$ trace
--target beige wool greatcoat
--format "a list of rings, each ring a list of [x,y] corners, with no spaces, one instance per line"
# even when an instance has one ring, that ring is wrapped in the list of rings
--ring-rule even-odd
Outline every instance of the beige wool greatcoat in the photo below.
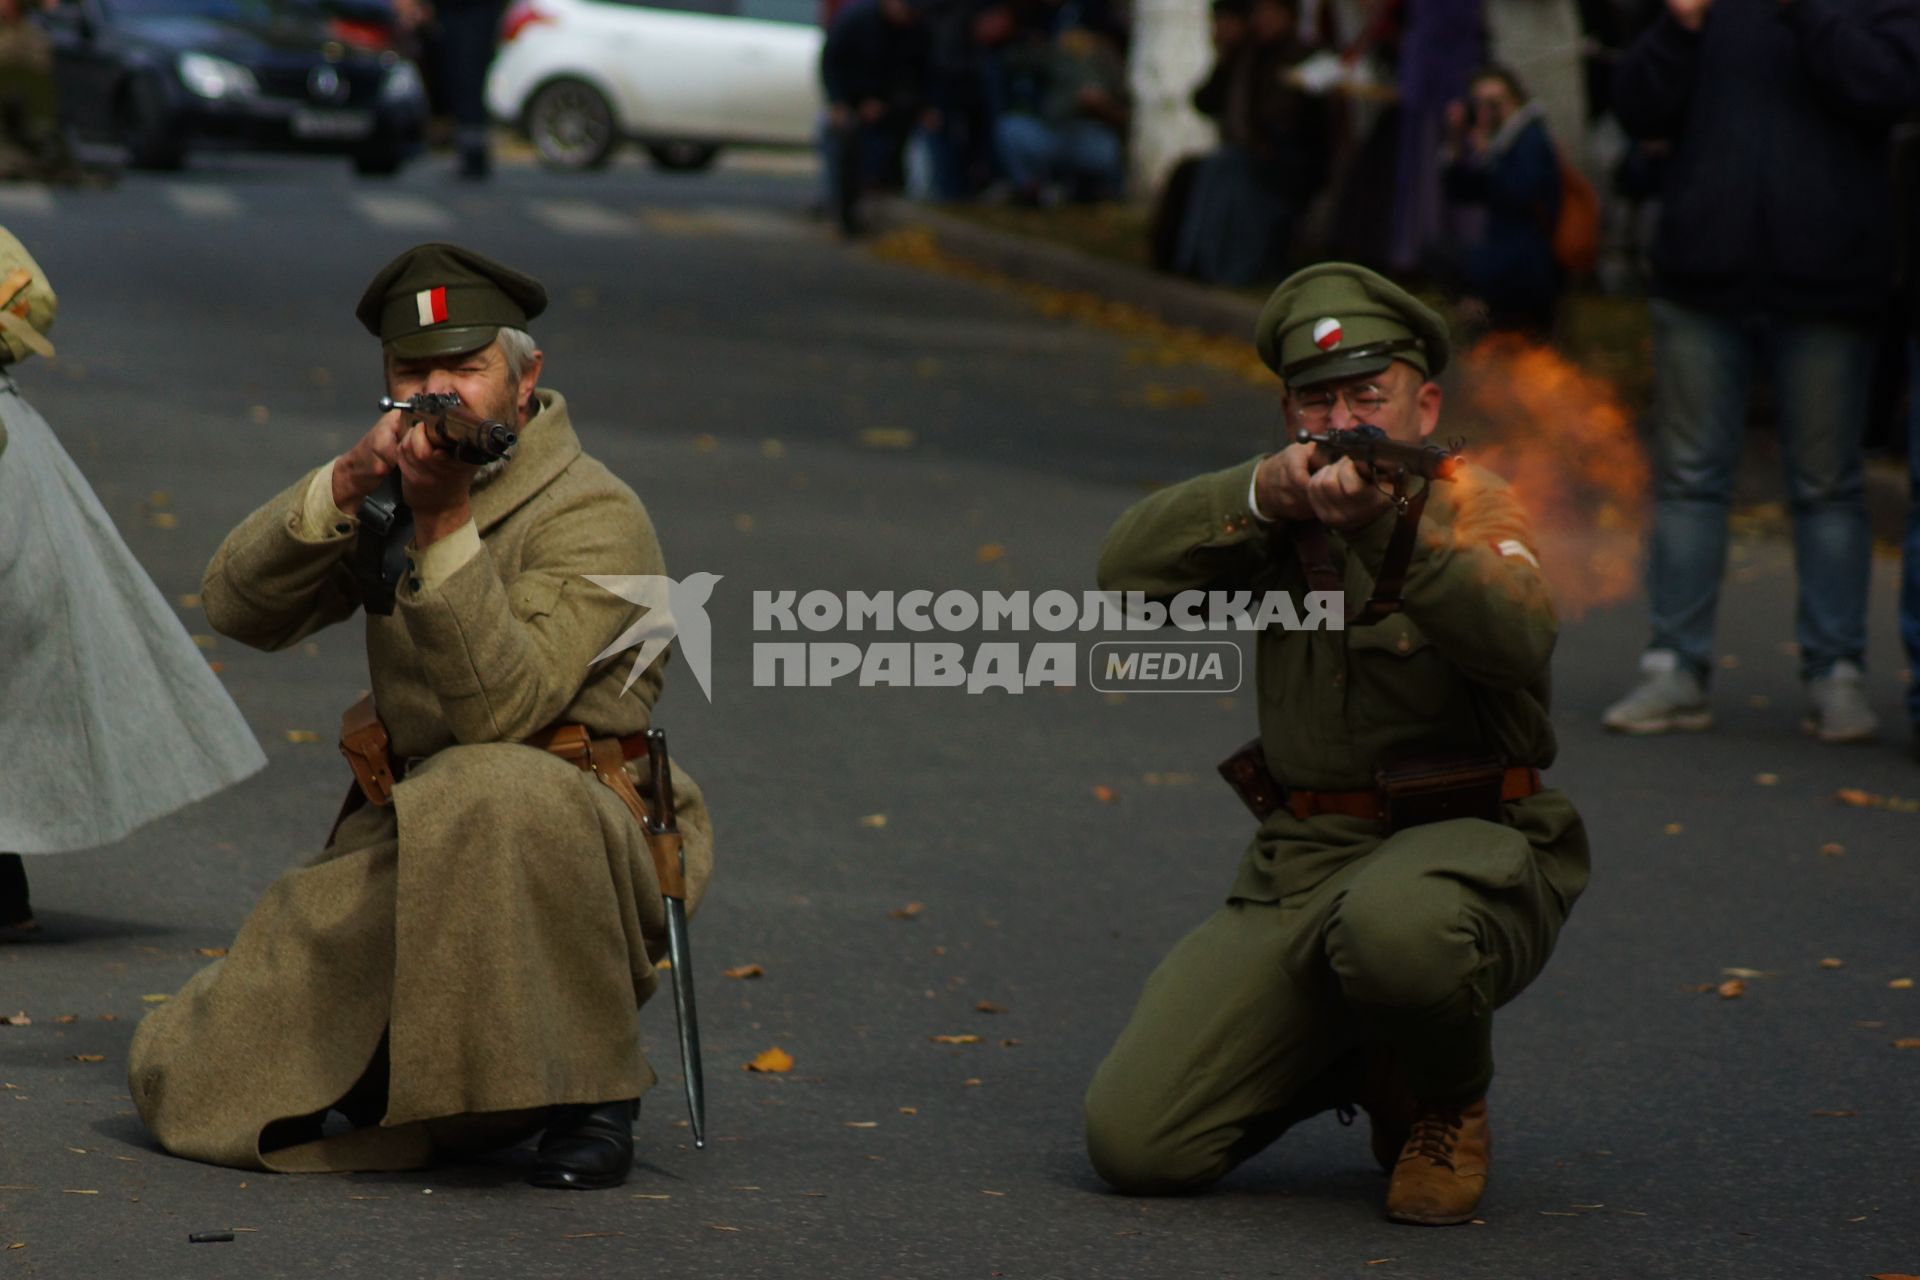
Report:
[[[369,679],[396,758],[414,761],[388,807],[358,809],[314,860],[281,876],[250,915],[229,950],[141,1023],[131,1049],[130,1088],[141,1117],[169,1152],[217,1164],[291,1172],[414,1168],[432,1161],[436,1140],[544,1106],[634,1098],[655,1081],[638,1043],[637,1008],[659,984],[651,961],[664,952],[664,909],[639,825],[611,791],[579,768],[520,741],[554,722],[581,722],[598,738],[645,730],[661,688],[664,655],[623,695],[630,658],[592,662],[636,617],[636,607],[583,576],[665,574],[662,552],[646,511],[631,489],[581,450],[561,395],[544,389],[511,462],[472,491],[481,550],[441,583],[402,582],[392,616],[366,618]],[[261,649],[282,649],[357,612],[360,597],[347,567],[355,526],[341,521],[315,541],[300,518],[311,473],[253,514],[222,543],[205,575],[202,603],[215,630]],[[341,1098],[364,1074],[385,1032],[391,1066],[385,1117],[378,1126],[262,1153],[260,1135],[271,1122],[313,1114]],[[700,789],[676,767],[673,788],[686,851],[690,910],[710,877],[713,833]],[[628,766],[646,795],[645,760]]]

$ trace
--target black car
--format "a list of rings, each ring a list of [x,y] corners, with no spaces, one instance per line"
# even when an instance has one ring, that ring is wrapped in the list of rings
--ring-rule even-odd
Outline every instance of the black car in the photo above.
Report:
[[[64,0],[42,14],[54,46],[62,114],[79,137],[123,143],[135,167],[178,168],[191,147],[209,145],[350,155],[359,173],[392,174],[420,149],[428,105],[417,71],[394,52],[359,49],[338,38],[322,10],[286,0]]]

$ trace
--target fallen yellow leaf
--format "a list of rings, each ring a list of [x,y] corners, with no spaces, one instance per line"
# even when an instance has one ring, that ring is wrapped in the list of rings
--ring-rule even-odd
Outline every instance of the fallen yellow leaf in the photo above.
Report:
[[[201,608],[201,596],[196,593],[187,593],[177,597],[178,604],[184,608]]]
[[[856,824],[861,827],[871,829],[881,829],[886,827],[888,823],[887,815],[883,813],[876,813],[861,817]]]
[[[293,744],[299,744],[314,743],[320,741],[320,735],[312,731],[301,729],[290,729],[283,732],[286,741]]]
[[[70,1014],[57,1016],[53,1021],[59,1024],[70,1024],[78,1021],[78,1015]]]
[[[1006,549],[1003,544],[995,543],[987,543],[979,547],[976,552],[976,559],[982,563],[991,563],[1001,560],[1006,555]]]
[[[892,910],[888,913],[891,918],[910,920],[916,918],[926,910],[925,905],[919,902],[910,902],[904,906]]]
[[[763,457],[770,459],[777,459],[783,457],[785,452],[784,446],[778,439],[766,439],[761,444],[760,451]]]
[[[1920,1049],[1920,1037],[1904,1037],[1894,1041],[1892,1046],[1898,1049]]]
[[[1664,830],[1665,834],[1670,835],[1675,835],[1683,833],[1685,827],[1681,824],[1676,822],[1672,822],[1665,825]]]
[[[225,957],[228,953],[228,949],[223,947],[196,948],[196,953],[204,957],[215,958]]]
[[[1814,1109],[1810,1114],[1815,1117],[1832,1118],[1849,1118],[1857,1116],[1857,1112],[1852,1110],[1830,1109]]]
[[[750,979],[764,976],[765,971],[763,966],[755,963],[731,968],[724,970],[724,976],[734,979]]]
[[[178,517],[170,512],[160,511],[152,513],[149,517],[149,523],[154,527],[164,529],[170,529],[178,527]]]
[[[1732,999],[1740,997],[1745,993],[1746,987],[1745,983],[1739,979],[1730,979],[1720,984],[1715,990],[1721,999]]]
[[[974,1034],[938,1034],[930,1037],[931,1042],[953,1045],[964,1045],[980,1043],[981,1037]]]
[[[963,1087],[977,1087],[983,1085],[983,1079],[975,1077],[963,1081]]]
[[[975,1006],[976,1011],[987,1014],[999,1014],[1007,1012],[1007,1008],[984,999],[977,1002]]]
[[[877,1128],[879,1122],[875,1121],[861,1121],[857,1122],[844,1122],[845,1127],[860,1129],[868,1129]]]
[[[170,997],[168,994],[147,994],[140,997],[144,1003],[154,1004],[166,1002]]]
[[[1758,785],[1770,787],[1779,784],[1779,775],[1769,772],[1763,772],[1756,775],[1754,780]]]
[[[1113,803],[1116,797],[1115,792],[1109,787],[1105,785],[1096,785],[1091,789],[1094,796],[1100,803],[1107,804]]]
[[[1845,852],[1845,846],[1836,842],[1828,842],[1821,846],[1819,852],[1825,856],[1835,857],[1844,856]]]
[[[1838,969],[1843,966],[1843,962],[1840,958],[1828,957],[1819,960],[1819,967],[1826,969]]]
[[[781,1074],[790,1072],[794,1065],[793,1057],[777,1046],[763,1052],[744,1065],[744,1069],[751,1072]]]
[[[899,1113],[904,1115],[913,1116],[918,1115],[918,1110],[914,1107],[903,1106],[898,1108]]]
[[[1890,989],[1899,990],[1905,990],[1912,989],[1915,985],[1914,979],[1910,978],[1901,978],[1890,981],[1888,985]]]
[[[12,1015],[0,1016],[0,1025],[9,1026],[31,1026],[32,1020],[23,1010]]]
[[[191,638],[196,647],[205,651],[216,647],[218,642],[216,637],[203,634],[193,634]]]

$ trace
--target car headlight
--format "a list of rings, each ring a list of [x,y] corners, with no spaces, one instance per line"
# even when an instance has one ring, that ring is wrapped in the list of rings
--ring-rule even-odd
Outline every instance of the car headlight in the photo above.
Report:
[[[178,73],[184,85],[197,96],[210,99],[251,96],[258,93],[258,84],[252,72],[240,65],[206,54],[190,52],[180,55],[177,64]]]
[[[380,91],[381,101],[388,103],[408,102],[424,97],[424,88],[418,73],[410,62],[401,61],[389,68]]]

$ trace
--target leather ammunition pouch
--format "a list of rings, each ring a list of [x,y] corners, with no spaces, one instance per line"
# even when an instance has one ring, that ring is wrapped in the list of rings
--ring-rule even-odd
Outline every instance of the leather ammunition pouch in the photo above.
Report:
[[[342,753],[351,767],[361,794],[367,802],[379,807],[390,804],[396,780],[389,752],[389,735],[378,717],[371,694],[364,696],[343,714],[339,745]]]

